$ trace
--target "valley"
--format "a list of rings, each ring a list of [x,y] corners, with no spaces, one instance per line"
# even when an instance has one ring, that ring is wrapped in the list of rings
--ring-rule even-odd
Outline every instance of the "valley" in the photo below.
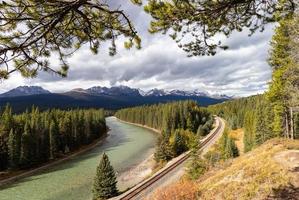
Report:
[[[129,0],[125,1],[75,0],[38,1],[34,0],[1,0],[0,5],[0,200],[299,200],[299,0]]]

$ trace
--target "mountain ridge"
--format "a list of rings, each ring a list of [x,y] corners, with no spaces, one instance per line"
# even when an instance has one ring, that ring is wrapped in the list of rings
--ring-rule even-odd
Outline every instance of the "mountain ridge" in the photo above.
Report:
[[[67,109],[78,108],[103,108],[109,110],[115,110],[123,108],[169,102],[174,101],[180,101],[191,100],[195,101],[202,106],[206,106],[223,102],[230,99],[228,98],[215,98],[207,96],[197,96],[190,93],[185,93],[181,91],[165,92],[163,94],[159,94],[160,90],[156,89],[154,93],[143,93],[138,89],[126,87],[128,86],[114,87],[109,88],[97,86],[86,89],[78,88],[62,93],[54,93],[46,92],[40,88],[33,88],[38,91],[33,91],[27,87],[23,88],[24,94],[17,93],[22,96],[0,96],[0,109],[4,107],[5,105],[10,104],[16,113],[24,112],[27,109],[33,106],[38,106],[41,110],[45,110],[51,108]],[[33,92],[30,96],[28,91]],[[10,92],[9,90],[6,94]]]
[[[191,91],[183,90],[167,90],[154,88],[147,91],[137,88],[131,88],[127,86],[121,86],[106,87],[98,86],[94,86],[86,89],[80,88],[75,88],[71,90],[65,92],[59,93],[51,92],[39,86],[20,86],[16,88],[10,90],[1,94],[0,93],[0,98],[7,97],[12,97],[25,96],[41,94],[50,94],[48,93],[57,94],[66,94],[74,92],[82,93],[86,93],[92,95],[100,95],[119,96],[117,95],[126,96],[157,96],[155,97],[162,96],[172,95],[177,96],[187,96],[185,97],[196,96],[209,97],[219,99],[230,99],[234,97],[221,94],[217,95],[213,95],[208,93],[197,90],[189,90]]]

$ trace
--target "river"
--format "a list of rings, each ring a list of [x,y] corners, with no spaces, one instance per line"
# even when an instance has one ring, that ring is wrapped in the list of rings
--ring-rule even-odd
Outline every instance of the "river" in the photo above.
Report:
[[[91,191],[94,175],[101,156],[103,152],[106,152],[115,170],[120,174],[131,168],[141,162],[151,154],[156,141],[156,134],[149,130],[139,127],[121,122],[114,117],[110,117],[105,119],[107,124],[110,128],[109,135],[104,139],[102,143],[93,149],[78,156],[77,157],[55,166],[50,169],[40,173],[20,180],[12,184],[8,185],[4,188],[0,188],[0,199],[3,200],[89,200],[92,196]]]

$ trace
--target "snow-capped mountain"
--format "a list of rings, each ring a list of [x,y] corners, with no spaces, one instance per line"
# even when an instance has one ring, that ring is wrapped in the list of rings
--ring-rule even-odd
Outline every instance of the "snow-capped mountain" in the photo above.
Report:
[[[212,94],[214,95],[210,95],[208,96],[216,99],[228,99],[226,100],[234,98],[233,96],[229,96],[224,94]]]
[[[152,89],[147,92],[145,92],[143,96],[164,96],[170,94],[170,93],[162,89],[159,89],[156,88]]]
[[[0,94],[0,97],[10,97],[25,96],[41,94],[48,94],[51,92],[47,90],[46,90],[41,87],[37,86],[20,86],[18,87],[13,89],[6,92],[2,94]]]
[[[146,96],[147,92],[143,91],[145,90],[139,89],[138,90],[139,94],[142,96]]]
[[[187,91],[183,90],[169,90],[159,89],[155,88],[147,91],[140,90],[142,89],[131,88],[127,86],[116,86],[108,88],[108,87],[95,86],[87,89],[77,88],[65,93],[70,95],[75,93],[78,95],[82,94],[96,96],[117,96],[138,97],[136,96],[143,97],[162,97],[166,96],[183,97],[210,97],[216,99],[230,99],[233,98],[226,95],[220,94],[211,94],[196,90]],[[24,96],[40,94],[49,94],[49,91],[37,86],[21,86],[2,94],[0,94],[0,97],[9,97]]]
[[[207,93],[201,92],[197,90],[192,91],[176,90],[172,90],[169,92],[171,95],[184,96],[210,96]]]
[[[139,89],[139,91],[140,95],[145,96],[157,96],[155,97],[170,95],[175,96],[194,97],[212,97],[218,99],[231,99],[232,97],[226,95],[218,94],[211,94],[207,93],[197,90],[186,91],[184,90],[174,90],[166,91],[168,90],[159,89],[155,88],[155,89],[150,90],[147,92],[142,91],[142,94]]]
[[[84,93],[87,93],[87,91],[82,88],[74,88],[76,89],[72,89],[70,92]]]
[[[116,86],[118,87],[113,87],[109,88],[108,93],[108,95],[121,95],[130,96],[134,96],[138,95],[139,96],[140,94],[138,90],[139,89],[132,88],[125,86]]]
[[[97,86],[86,89],[84,89],[80,88],[71,90],[70,92],[85,93],[92,95],[99,96],[99,95],[118,96],[140,96],[140,93],[138,89],[131,88],[126,86],[117,86],[109,88],[107,87],[106,87]]]

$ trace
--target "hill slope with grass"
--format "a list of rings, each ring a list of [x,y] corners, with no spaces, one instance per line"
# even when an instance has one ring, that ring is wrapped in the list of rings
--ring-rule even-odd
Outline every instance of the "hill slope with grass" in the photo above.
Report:
[[[299,140],[272,139],[248,153],[244,154],[237,158],[218,163],[214,166],[209,168],[207,172],[194,181],[189,180],[185,178],[179,182],[155,192],[151,198],[156,200],[163,199],[214,199],[253,199],[257,200],[264,199],[299,199]]]

